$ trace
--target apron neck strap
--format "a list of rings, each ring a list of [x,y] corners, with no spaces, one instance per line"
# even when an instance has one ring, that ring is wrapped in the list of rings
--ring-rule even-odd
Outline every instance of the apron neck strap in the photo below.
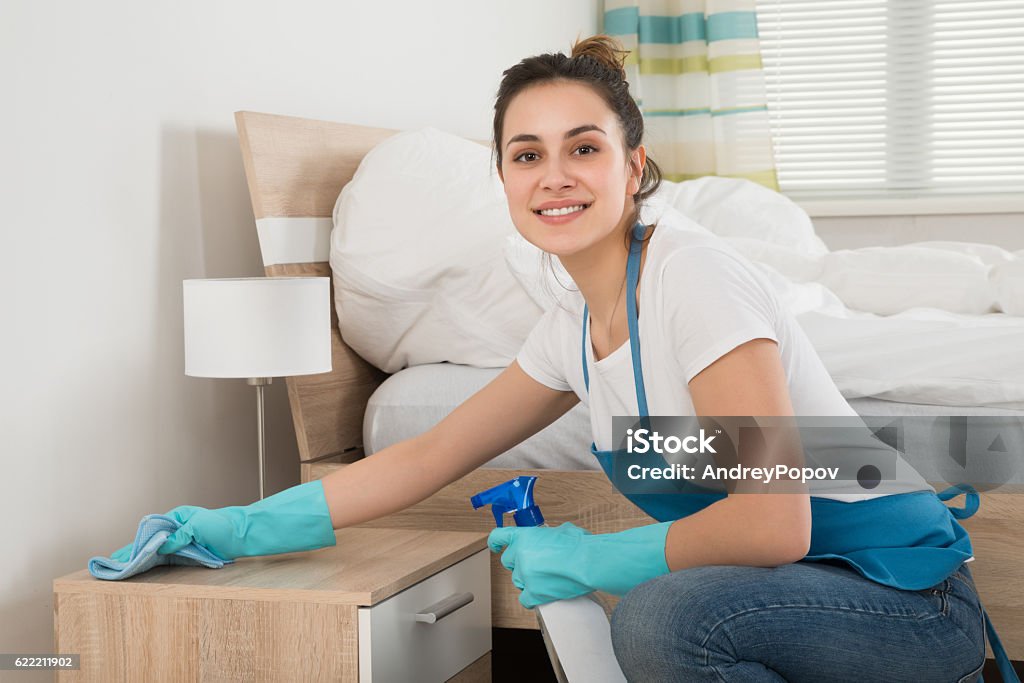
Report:
[[[641,257],[646,226],[638,222],[633,226],[626,273],[627,294],[626,305],[635,389],[640,418],[646,419],[649,415],[642,371],[636,295],[639,278]],[[585,303],[583,315],[582,338],[582,368],[586,388],[589,393],[589,377],[587,357],[587,330],[589,323],[589,309]]]

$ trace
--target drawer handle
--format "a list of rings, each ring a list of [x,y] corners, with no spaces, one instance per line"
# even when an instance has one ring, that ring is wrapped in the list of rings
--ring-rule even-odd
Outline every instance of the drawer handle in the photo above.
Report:
[[[415,614],[415,621],[432,624],[474,601],[474,595],[468,592],[451,595]]]

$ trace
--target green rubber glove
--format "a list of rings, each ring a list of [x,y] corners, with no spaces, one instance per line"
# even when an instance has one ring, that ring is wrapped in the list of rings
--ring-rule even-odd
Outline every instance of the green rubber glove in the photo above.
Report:
[[[193,542],[205,547],[224,560],[247,556],[257,556],[310,550],[336,545],[336,539],[321,481],[317,480],[290,488],[247,506],[234,506],[211,510],[195,506],[179,506],[166,513],[183,525],[168,538],[158,550],[161,555],[172,554]],[[130,555],[130,544],[112,554],[112,559],[126,561]]]
[[[487,543],[493,552],[504,550],[501,557],[502,566],[512,571],[512,583],[522,591],[519,600],[528,609],[556,600],[572,598],[598,590],[622,596],[640,583],[670,572],[664,555],[666,539],[671,522],[663,522],[614,533],[594,535],[570,523],[565,523],[558,527],[503,527],[492,530]]]

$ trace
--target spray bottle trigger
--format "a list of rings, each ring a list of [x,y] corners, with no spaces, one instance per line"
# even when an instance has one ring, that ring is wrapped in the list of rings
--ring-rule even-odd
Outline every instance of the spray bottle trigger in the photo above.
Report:
[[[503,516],[508,513],[513,513],[516,526],[534,526],[543,523],[543,518],[538,507],[533,503],[532,492],[533,484],[536,480],[536,476],[519,476],[514,479],[497,485],[470,497],[470,501],[474,509],[487,505],[491,505],[491,510],[497,527],[503,527]]]

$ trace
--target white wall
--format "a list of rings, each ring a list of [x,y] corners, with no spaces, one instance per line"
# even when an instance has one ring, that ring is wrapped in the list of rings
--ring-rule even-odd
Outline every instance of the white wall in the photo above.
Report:
[[[49,652],[52,648],[52,578],[85,568],[88,558],[130,543],[141,515],[188,503],[212,507],[251,502],[257,494],[254,390],[243,381],[188,378],[183,373],[181,280],[188,278],[263,275],[232,113],[244,109],[402,129],[428,125],[488,140],[494,96],[503,70],[532,53],[567,50],[575,38],[598,30],[596,0],[532,0],[413,2],[208,2],[142,3],[125,0],[47,3],[7,0],[0,4],[0,184],[2,195],[1,254],[3,392],[0,407],[0,527],[3,531],[3,568],[0,572],[0,652]],[[283,381],[277,380],[268,397],[269,492],[298,483],[297,453]]]
[[[969,214],[876,216],[868,217],[814,217],[813,222],[816,232],[831,250],[852,249],[868,246],[891,246],[931,240],[963,241],[993,244],[1012,251],[1024,249],[1024,213],[977,213]]]

